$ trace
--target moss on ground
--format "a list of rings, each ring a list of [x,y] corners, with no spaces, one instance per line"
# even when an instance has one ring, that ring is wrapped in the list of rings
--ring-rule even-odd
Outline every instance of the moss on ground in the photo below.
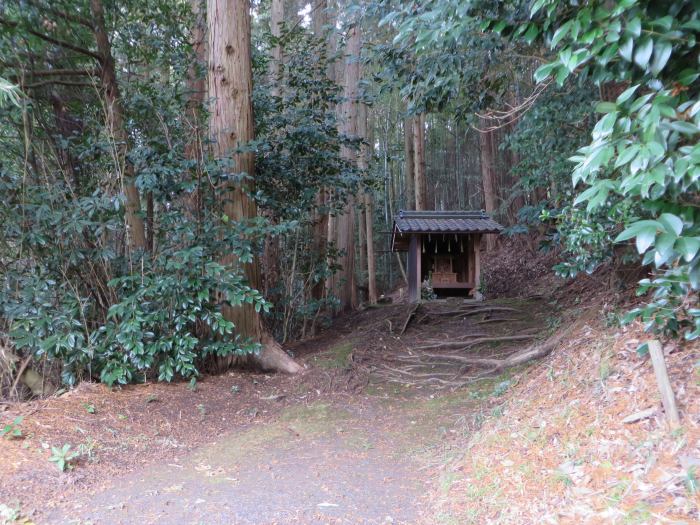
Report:
[[[195,455],[195,461],[201,462],[213,465],[229,465],[237,463],[253,455],[258,454],[272,444],[276,448],[287,449],[295,446],[293,437],[307,437],[320,436],[337,430],[338,424],[349,419],[352,415],[347,411],[322,403],[314,403],[309,405],[298,405],[290,407],[283,412],[278,420],[264,425],[257,425],[239,433],[226,435],[222,441],[200,453]]]
[[[343,341],[328,350],[318,354],[313,359],[313,364],[321,368],[330,369],[341,369],[346,367],[349,363],[349,358],[354,348],[354,343],[351,341]]]

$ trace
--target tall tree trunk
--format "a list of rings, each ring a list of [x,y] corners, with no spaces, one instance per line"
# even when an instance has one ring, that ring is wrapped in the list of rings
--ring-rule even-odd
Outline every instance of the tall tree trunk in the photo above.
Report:
[[[209,55],[209,96],[213,99],[210,111],[210,131],[215,156],[219,158],[233,158],[236,171],[254,176],[254,156],[252,152],[234,153],[237,147],[254,139],[254,122],[253,118],[250,7],[250,0],[208,0],[207,4]],[[223,305],[222,312],[225,318],[235,324],[236,333],[262,343],[261,353],[252,358],[260,368],[290,373],[299,373],[301,369],[264,330],[260,316],[250,303],[235,307]],[[244,183],[229,182],[223,192],[224,212],[234,223],[254,218],[257,214],[256,204],[245,192],[253,189],[250,180]],[[249,285],[256,289],[260,283],[257,260],[243,266]],[[222,365],[230,366],[235,360],[225,359]],[[229,256],[227,262],[236,263],[234,256]]]
[[[270,19],[270,29],[272,35],[276,40],[272,49],[272,55],[269,64],[270,81],[272,86],[271,92],[273,96],[278,97],[281,95],[280,76],[281,66],[283,58],[283,50],[280,40],[282,29],[282,25],[284,21],[284,0],[272,0],[271,4]]]
[[[329,215],[327,210],[327,206],[330,198],[330,194],[327,188],[321,187],[316,197],[316,206],[313,230],[313,246],[315,254],[318,258],[319,263],[326,260],[327,256],[327,249],[329,225]],[[318,38],[323,37],[325,29],[328,24],[328,8],[326,0],[319,0],[312,14],[314,35]],[[319,281],[312,289],[311,294],[314,299],[319,300],[323,298],[325,282]],[[329,79],[335,80],[334,75],[334,66],[332,61],[328,59],[327,69],[326,73]],[[331,47],[332,43],[329,36],[326,40],[326,56],[329,57],[332,51]]]
[[[323,35],[328,22],[328,4],[327,0],[318,0],[314,3],[312,3],[312,27],[315,38],[321,38]]]
[[[373,231],[373,208],[372,191],[369,187],[363,194],[364,211],[365,243],[366,254],[363,258],[366,262],[368,294],[367,298],[368,304],[377,304],[377,298],[376,276]],[[358,163],[358,167],[364,172],[368,172],[370,156],[370,149],[373,139],[368,131],[367,105],[363,104],[359,104],[358,111],[358,134],[363,140]]]
[[[337,219],[337,247],[340,252],[341,269],[339,273],[340,285],[338,295],[341,310],[356,309],[357,303],[355,280],[355,201],[354,196],[349,196],[344,211]],[[345,67],[345,83],[344,94],[346,99],[343,105],[343,129],[345,136],[357,136],[357,103],[360,68],[359,59],[361,44],[361,38],[359,26],[354,26],[348,32]],[[344,146],[341,151],[341,155],[349,162],[356,162],[356,153],[350,148]]]
[[[49,97],[54,112],[55,124],[57,132],[63,140],[63,144],[55,144],[58,159],[60,167],[69,178],[73,188],[76,190],[80,187],[80,173],[79,164],[68,146],[64,146],[74,133],[82,134],[83,126],[80,120],[71,116],[68,110],[68,106],[56,90],[52,90]]]
[[[426,166],[425,161],[425,114],[422,113],[416,116],[413,129],[414,145],[414,159],[415,181],[415,210],[425,210],[427,202],[427,187],[425,170]]]
[[[186,158],[195,162],[193,174],[197,181],[197,188],[188,199],[186,206],[188,210],[200,226],[202,219],[202,197],[200,189],[204,156],[202,134],[203,126],[201,121],[207,92],[207,79],[206,70],[207,60],[206,23],[206,13],[202,4],[202,0],[190,0],[191,7],[195,22],[192,31],[192,43],[195,60],[189,65],[187,78],[188,96],[186,114],[190,130],[189,138],[184,151]]]
[[[270,10],[270,32],[275,40],[272,47],[269,65],[269,81],[271,86],[270,93],[274,99],[272,104],[279,104],[279,112],[285,103],[279,98],[283,96],[284,83],[282,71],[284,52],[281,40],[285,11],[285,0],[272,0]],[[281,282],[280,271],[280,262],[281,240],[279,236],[268,234],[264,242],[262,265],[262,287],[264,295],[269,297],[270,291],[276,288],[277,284]]]
[[[360,198],[360,206],[358,212],[358,242],[359,266],[356,273],[358,290],[362,291],[366,286],[365,273],[367,269],[367,262],[366,213],[364,196],[364,192]]]
[[[404,119],[404,150],[405,168],[404,173],[405,195],[405,207],[408,211],[415,208],[415,190],[414,149],[414,123],[415,121],[413,117],[408,117]]]
[[[484,198],[484,205],[485,211],[492,216],[496,209],[495,182],[495,170],[493,150],[493,132],[479,132],[479,139],[481,158],[481,169]],[[495,248],[496,240],[493,234],[486,234],[487,249],[492,250]],[[485,130],[488,126],[488,122],[481,118],[481,128]]]
[[[133,166],[127,160],[129,139],[125,124],[124,112],[120,97],[116,76],[115,63],[106,29],[103,5],[101,0],[90,0],[90,7],[93,20],[93,27],[98,53],[101,57],[100,80],[105,99],[107,119],[107,125],[115,145],[115,152],[116,162],[120,165],[122,184],[126,199],[125,213],[128,230],[130,248],[144,250],[146,246],[146,234],[144,222],[141,212],[141,201],[139,191],[135,184],[135,175]]]

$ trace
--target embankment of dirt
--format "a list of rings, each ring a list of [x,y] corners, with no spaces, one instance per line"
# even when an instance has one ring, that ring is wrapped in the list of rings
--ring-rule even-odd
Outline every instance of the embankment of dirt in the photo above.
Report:
[[[488,282],[509,283],[510,289],[494,287],[490,291],[496,295],[516,292],[527,295],[540,294],[559,309],[558,330],[566,333],[560,345],[546,358],[517,376],[503,403],[486,420],[482,427],[465,441],[459,459],[443,466],[442,485],[434,499],[443,523],[572,523],[700,523],[700,345],[696,342],[664,341],[668,370],[681,413],[682,428],[673,430],[667,423],[649,356],[639,356],[636,351],[640,343],[651,338],[638,323],[620,327],[619,316],[633,301],[634,283],[622,282],[607,269],[565,283],[547,272],[556,256],[524,252],[508,257],[491,254],[486,265]]]

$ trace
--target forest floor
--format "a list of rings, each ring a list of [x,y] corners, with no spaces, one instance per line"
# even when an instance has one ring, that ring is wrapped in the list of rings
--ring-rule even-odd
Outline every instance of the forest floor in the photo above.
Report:
[[[0,416],[3,425],[22,414],[19,439],[0,439],[0,521],[32,523],[317,524],[644,523],[700,523],[696,466],[700,464],[700,349],[697,344],[666,344],[669,370],[681,411],[683,428],[671,431],[665,425],[650,364],[634,351],[645,335],[636,324],[621,329],[615,320],[631,294],[609,272],[565,283],[547,276],[548,259],[537,261],[522,250],[509,250],[519,261],[500,256],[489,282],[503,282],[518,270],[522,276],[509,287],[490,289],[494,299],[481,303],[454,300],[429,302],[415,311],[404,304],[387,305],[347,315],[317,337],[289,348],[308,369],[300,378],[237,372],[202,378],[193,390],[185,383],[136,385],[110,390],[102,385],[85,383],[58,397],[5,407]],[[501,359],[544,341],[557,341],[551,354],[541,360],[482,377],[484,369],[451,361],[449,355]],[[65,445],[80,453],[71,469],[61,473],[49,460],[51,448]]]
[[[490,308],[520,317],[497,329],[497,323],[487,323],[490,332],[527,331],[526,339],[535,339],[550,312],[540,299],[486,302],[440,301],[414,312],[404,304],[376,307],[344,318],[316,339],[295,345],[292,349],[309,370],[300,378],[236,372],[203,378],[192,391],[186,383],[137,385],[111,390],[102,385],[85,383],[60,397],[13,406],[1,417],[4,422],[23,414],[22,439],[2,440],[0,502],[23,518],[36,523],[239,523],[243,524],[328,523],[416,523],[430,519],[428,499],[441,467],[502,398],[513,372],[492,377],[465,388],[449,389],[435,384],[395,380],[390,358],[410,353],[425,341],[452,340],[486,333],[477,323],[490,315]],[[70,470],[61,473],[49,460],[51,448],[66,445],[81,453]],[[480,352],[487,356],[519,348],[507,341],[486,343]],[[436,307],[440,318],[435,322],[429,315]],[[461,307],[471,312],[462,318]]]

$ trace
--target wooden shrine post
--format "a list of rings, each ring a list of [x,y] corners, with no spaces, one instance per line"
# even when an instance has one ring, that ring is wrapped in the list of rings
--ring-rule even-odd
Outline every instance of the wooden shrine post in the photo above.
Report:
[[[420,301],[421,297],[421,235],[411,234],[407,260],[408,286],[408,297],[409,303],[415,303]]]
[[[477,234],[474,237],[473,245],[474,253],[474,281],[473,296],[476,298],[480,298],[481,295],[479,291],[480,279],[480,253],[481,235]]]

